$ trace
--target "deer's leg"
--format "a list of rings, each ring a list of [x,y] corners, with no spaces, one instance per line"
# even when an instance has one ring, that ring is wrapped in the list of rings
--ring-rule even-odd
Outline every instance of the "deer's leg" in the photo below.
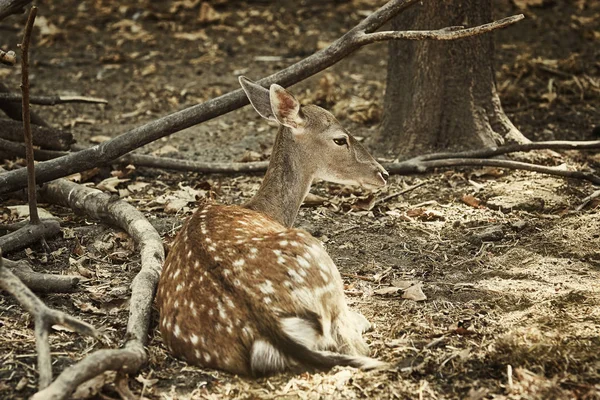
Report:
[[[356,312],[351,310],[349,311],[350,315],[350,316],[358,330],[361,334],[369,331],[373,328],[372,327],[369,321],[363,315],[358,312]]]

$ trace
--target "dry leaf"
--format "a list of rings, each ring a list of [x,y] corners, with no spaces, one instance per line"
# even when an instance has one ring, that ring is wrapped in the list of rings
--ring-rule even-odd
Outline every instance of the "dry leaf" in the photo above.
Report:
[[[173,36],[177,39],[192,41],[197,41],[201,40],[205,41],[208,40],[208,36],[204,30],[200,30],[200,31],[189,33],[181,32],[183,33],[175,33]]]
[[[405,290],[402,296],[402,298],[415,301],[423,301],[427,299],[425,295],[422,290],[422,286],[421,284],[417,284],[412,286]]]
[[[179,152],[178,151],[178,149],[171,145],[165,145],[159,149],[152,152],[152,155],[158,156],[166,154],[175,153]]]
[[[403,289],[399,288],[399,287],[390,286],[392,287],[387,287],[374,290],[374,294],[381,295],[385,295],[396,294]]]
[[[117,177],[111,177],[104,180],[97,185],[96,188],[100,190],[106,190],[113,193],[118,193],[118,190],[116,188],[119,184],[125,182],[129,181],[129,179],[120,179]]]
[[[113,139],[109,136],[103,135],[97,135],[90,137],[89,140],[92,143],[101,143]]]
[[[322,205],[327,199],[327,198],[310,193],[308,193],[304,200],[303,204],[309,206],[313,206]]]
[[[397,287],[402,290],[405,290],[414,285],[419,284],[419,282],[414,280],[401,280],[397,279],[399,280],[393,280],[392,283],[393,286]]]
[[[480,204],[480,200],[471,195],[465,195],[467,194],[463,195],[461,199],[462,201],[463,202],[468,205],[475,208],[481,208]]]
[[[202,2],[199,13],[199,17],[198,19],[200,23],[208,23],[216,21],[221,18],[221,14],[216,11],[208,2]]]

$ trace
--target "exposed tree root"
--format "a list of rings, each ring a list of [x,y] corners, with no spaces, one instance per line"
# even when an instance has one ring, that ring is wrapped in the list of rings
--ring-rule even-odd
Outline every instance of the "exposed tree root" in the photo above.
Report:
[[[10,294],[20,303],[22,307],[34,317],[35,321],[35,334],[38,357],[39,388],[42,389],[48,386],[52,380],[52,372],[50,350],[48,340],[48,336],[51,326],[57,324],[67,327],[76,332],[93,337],[98,337],[97,332],[94,327],[80,320],[62,312],[47,307],[18,277],[5,267],[3,262],[4,258],[0,257],[0,288],[6,291]]]
[[[63,371],[49,387],[37,393],[33,399],[67,399],[78,385],[108,370],[121,371],[128,374],[136,372],[148,360],[144,345],[146,344],[152,303],[164,260],[164,251],[162,241],[158,233],[140,212],[125,201],[117,200],[99,190],[88,188],[62,179],[47,184],[41,191],[43,198],[47,201],[69,207],[76,211],[123,229],[131,235],[140,251],[141,257],[141,269],[133,281],[128,324],[126,336],[127,341],[123,349],[99,350]]]
[[[12,261],[7,259],[3,259],[4,266],[7,268],[25,284],[30,289],[35,292],[42,293],[63,293],[75,291],[80,280],[79,276],[61,275],[41,273],[34,271],[29,263],[25,261]]]

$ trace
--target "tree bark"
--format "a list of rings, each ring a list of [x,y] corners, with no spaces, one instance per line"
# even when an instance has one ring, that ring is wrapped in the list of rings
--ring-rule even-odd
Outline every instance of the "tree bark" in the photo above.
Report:
[[[500,145],[506,142],[524,143],[528,141],[513,125],[503,112],[497,92],[493,66],[494,46],[492,35],[486,34],[449,42],[422,41],[418,42],[391,41],[389,45],[389,58],[383,124],[377,140],[380,146],[403,158],[440,150],[461,150]],[[411,8],[393,19],[392,26],[394,30],[430,29],[436,27],[458,25],[471,26],[492,21],[491,0],[446,0],[427,2]]]

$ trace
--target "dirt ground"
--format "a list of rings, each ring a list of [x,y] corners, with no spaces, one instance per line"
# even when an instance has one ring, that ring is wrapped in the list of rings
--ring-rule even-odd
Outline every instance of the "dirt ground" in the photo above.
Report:
[[[322,183],[317,184],[311,192],[326,199],[301,209],[297,224],[322,240],[344,276],[349,304],[366,315],[375,327],[367,336],[375,356],[396,366],[388,371],[368,372],[339,367],[327,373],[276,376],[256,381],[189,366],[167,355],[153,317],[149,346],[150,362],[130,383],[135,394],[152,399],[345,398],[600,399],[600,203],[594,200],[580,211],[575,208],[595,190],[590,184],[529,173],[486,168],[446,170],[418,176],[392,176],[389,187],[374,193]],[[98,1],[40,2],[32,56],[32,94],[75,94],[107,98],[109,105],[34,107],[50,124],[72,131],[80,144],[95,143],[167,114],[237,88],[237,74],[259,79],[308,55],[338,37],[383,2],[363,0],[345,1],[258,2],[216,1],[214,12],[200,12],[199,1]],[[497,81],[505,109],[516,126],[531,140],[598,140],[600,121],[600,6],[596,0],[495,1],[497,17],[524,11],[527,20],[497,34]],[[94,350],[122,344],[128,313],[129,283],[139,268],[139,257],[127,235],[72,214],[69,210],[44,205],[65,226],[63,238],[49,241],[50,253],[37,246],[8,256],[13,259],[29,258],[39,271],[78,274],[85,278],[81,292],[43,296],[44,302],[103,328],[107,338],[101,343],[60,329],[51,337],[55,374]],[[88,183],[119,195],[144,211],[168,242],[194,206],[194,198],[209,195],[224,203],[241,203],[251,196],[260,182],[260,176],[224,176],[117,167],[98,170]],[[292,88],[302,100],[328,106],[368,147],[380,121],[386,69],[386,45],[368,46],[324,72]],[[143,152],[202,161],[258,160],[267,158],[276,131],[247,107],[146,146]],[[0,398],[24,399],[36,392],[36,363],[31,319],[10,297],[0,295]],[[542,156],[544,163],[600,170],[600,157],[594,152],[564,152]],[[25,18],[16,16],[0,23],[0,48],[16,50]],[[74,398],[119,398],[111,383],[115,375],[105,374]],[[9,207],[23,202],[12,198],[0,204],[2,224],[20,219]],[[1,81],[18,91],[19,71],[3,67],[0,72]],[[402,288],[422,286],[424,301],[404,300]],[[417,183],[422,185],[402,195],[388,196]],[[5,160],[5,169],[23,164]]]

